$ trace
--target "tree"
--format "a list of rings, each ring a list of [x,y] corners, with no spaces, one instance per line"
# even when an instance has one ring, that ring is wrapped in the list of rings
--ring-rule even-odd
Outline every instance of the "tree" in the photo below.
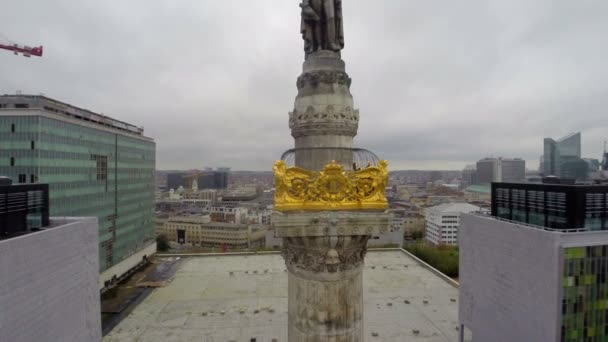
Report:
[[[415,240],[423,239],[424,237],[424,231],[422,230],[416,230],[412,231],[412,238]]]
[[[169,239],[165,234],[161,234],[159,235],[158,235],[156,240],[157,244],[157,251],[162,251],[160,252],[167,251],[170,249]]]
[[[432,246],[421,243],[416,243],[416,244],[405,247],[408,251],[425,262],[437,269],[444,274],[450,277],[457,277],[459,272],[459,253],[457,247],[445,245],[437,246]]]

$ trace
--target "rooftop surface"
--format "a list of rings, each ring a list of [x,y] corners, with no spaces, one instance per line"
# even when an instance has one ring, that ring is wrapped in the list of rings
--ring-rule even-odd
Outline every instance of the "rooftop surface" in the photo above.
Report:
[[[156,289],[123,321],[104,338],[104,342],[155,341],[207,341],[211,342],[248,341],[255,337],[258,342],[287,341],[287,275],[282,257],[277,254],[266,255],[203,257],[184,258],[172,281],[165,287]],[[458,290],[401,251],[368,252],[364,273],[365,341],[395,341],[458,342]]]
[[[19,105],[18,109],[43,109],[48,112],[53,112],[59,115],[63,115],[95,124],[109,127],[120,130],[143,137],[144,132],[143,128],[97,113],[66,103],[40,95],[28,95],[24,94],[12,95],[0,95],[0,103],[7,105],[6,109],[14,109],[15,104]]]
[[[478,211],[482,208],[468,203],[452,202],[454,203],[447,203],[439,205],[429,208],[429,209],[437,212],[448,213],[460,213],[467,212]]]
[[[67,217],[55,218],[51,217],[49,220],[49,225],[41,228],[27,230],[23,231],[19,231],[9,235],[3,236],[5,235],[0,235],[0,241],[2,242],[29,235],[42,232],[59,227],[62,227],[66,225],[87,219],[88,218]]]
[[[466,188],[466,191],[478,193],[487,194],[491,194],[491,189],[490,185],[472,185]]]

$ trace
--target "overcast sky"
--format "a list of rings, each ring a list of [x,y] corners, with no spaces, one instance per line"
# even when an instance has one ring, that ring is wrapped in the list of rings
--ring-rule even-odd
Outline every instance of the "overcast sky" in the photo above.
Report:
[[[600,159],[603,141],[608,138],[608,0],[470,0],[466,1],[404,0],[343,0],[346,42],[343,58],[353,82],[351,90],[362,117],[356,145],[373,151],[391,162],[391,169],[459,169],[485,156],[525,157],[529,168],[537,168],[544,136],[558,138],[576,130],[583,133],[583,156]],[[145,127],[145,133],[157,141],[157,169],[229,166],[238,170],[270,170],[273,161],[294,145],[288,127],[288,112],[292,109],[297,90],[295,84],[303,59],[303,45],[299,32],[299,0],[140,0],[118,1],[23,0],[4,3],[0,12],[0,38],[45,47],[45,57],[28,59],[0,51],[0,93],[38,93]]]

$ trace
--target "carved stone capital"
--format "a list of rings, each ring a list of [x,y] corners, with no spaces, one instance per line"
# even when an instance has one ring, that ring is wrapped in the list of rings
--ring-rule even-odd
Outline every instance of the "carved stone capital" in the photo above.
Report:
[[[328,105],[320,110],[311,105],[307,107],[305,111],[299,110],[301,111],[295,110],[289,113],[289,120],[290,128],[294,128],[296,126],[319,123],[340,123],[349,125],[354,127],[358,127],[359,117],[359,110],[348,107],[340,108],[333,105]]]
[[[274,211],[272,218],[272,225],[275,231],[275,236],[284,238],[295,237],[328,237],[384,234],[389,230],[392,214],[388,211],[376,212],[303,212],[283,213]]]
[[[365,256],[367,252],[367,242],[370,236],[364,235],[358,236],[342,236],[334,239],[321,237],[292,237],[284,239],[283,256],[289,271],[296,275],[305,273],[307,279],[310,275],[310,273],[331,275],[352,270],[358,270],[363,264]]]
[[[298,90],[302,90],[307,87],[317,88],[321,84],[327,84],[331,85],[335,84],[339,85],[343,85],[350,89],[351,83],[352,85],[352,80],[346,72],[335,70],[325,70],[321,71],[315,71],[303,73],[297,80],[297,86]]]
[[[295,110],[289,114],[289,126],[292,130],[292,135],[295,138],[308,135],[332,134],[337,134],[356,137],[359,121],[359,111],[350,107],[338,108],[332,105],[328,105],[322,110],[315,109],[315,106],[310,106],[304,111],[299,111]]]

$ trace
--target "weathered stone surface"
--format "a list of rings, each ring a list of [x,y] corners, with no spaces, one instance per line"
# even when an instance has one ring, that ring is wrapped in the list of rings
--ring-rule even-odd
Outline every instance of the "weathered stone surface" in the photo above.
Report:
[[[289,297],[288,309],[289,317],[289,341],[362,341],[363,322],[362,273],[364,258],[367,251],[367,242],[369,236],[362,235],[358,236],[342,236],[334,238],[317,237],[289,238],[284,239],[284,256],[289,273],[288,277]]]
[[[341,58],[340,54],[335,52],[323,50],[315,52],[308,56],[303,65],[303,73],[323,70],[328,70],[345,71],[345,62]]]
[[[357,132],[359,120],[359,110],[354,110],[348,106],[325,105],[319,106],[310,105],[304,110],[297,109],[289,114],[289,124],[292,129],[292,134],[294,138],[298,138],[309,135],[322,135],[318,133],[318,129],[332,129],[336,131],[327,131],[327,133],[334,133],[331,135],[344,135],[351,138],[355,136]]]
[[[370,237],[366,235],[358,235],[356,236],[322,237],[290,237],[284,239],[284,245],[283,254],[288,268],[293,274],[310,279],[314,279],[322,281],[337,281],[345,276],[339,272],[353,271],[358,272],[360,268],[363,264],[365,255],[367,251],[367,241]]]
[[[391,215],[387,212],[303,212],[285,213],[275,212],[272,218],[273,226],[275,230],[275,236],[280,237],[320,237],[325,236],[329,237],[344,236],[369,235],[376,235],[386,233],[389,228]]]
[[[345,65],[338,53],[327,51],[319,51],[310,55],[303,65],[303,73],[297,80],[298,92],[293,111],[289,113],[289,126],[295,141],[296,166],[311,170],[320,170],[328,163],[334,160],[342,165],[347,169],[351,169],[353,160],[352,155],[353,139],[357,134],[359,123],[359,111],[354,108],[354,104],[350,89],[351,80],[345,71]]]
[[[289,274],[288,278],[289,294],[289,341],[306,342],[344,341],[348,342],[363,341],[363,323],[362,271],[370,235],[388,231],[390,222],[390,214],[386,212],[371,212],[314,212],[274,213],[272,222],[277,236],[283,238],[283,254]]]

